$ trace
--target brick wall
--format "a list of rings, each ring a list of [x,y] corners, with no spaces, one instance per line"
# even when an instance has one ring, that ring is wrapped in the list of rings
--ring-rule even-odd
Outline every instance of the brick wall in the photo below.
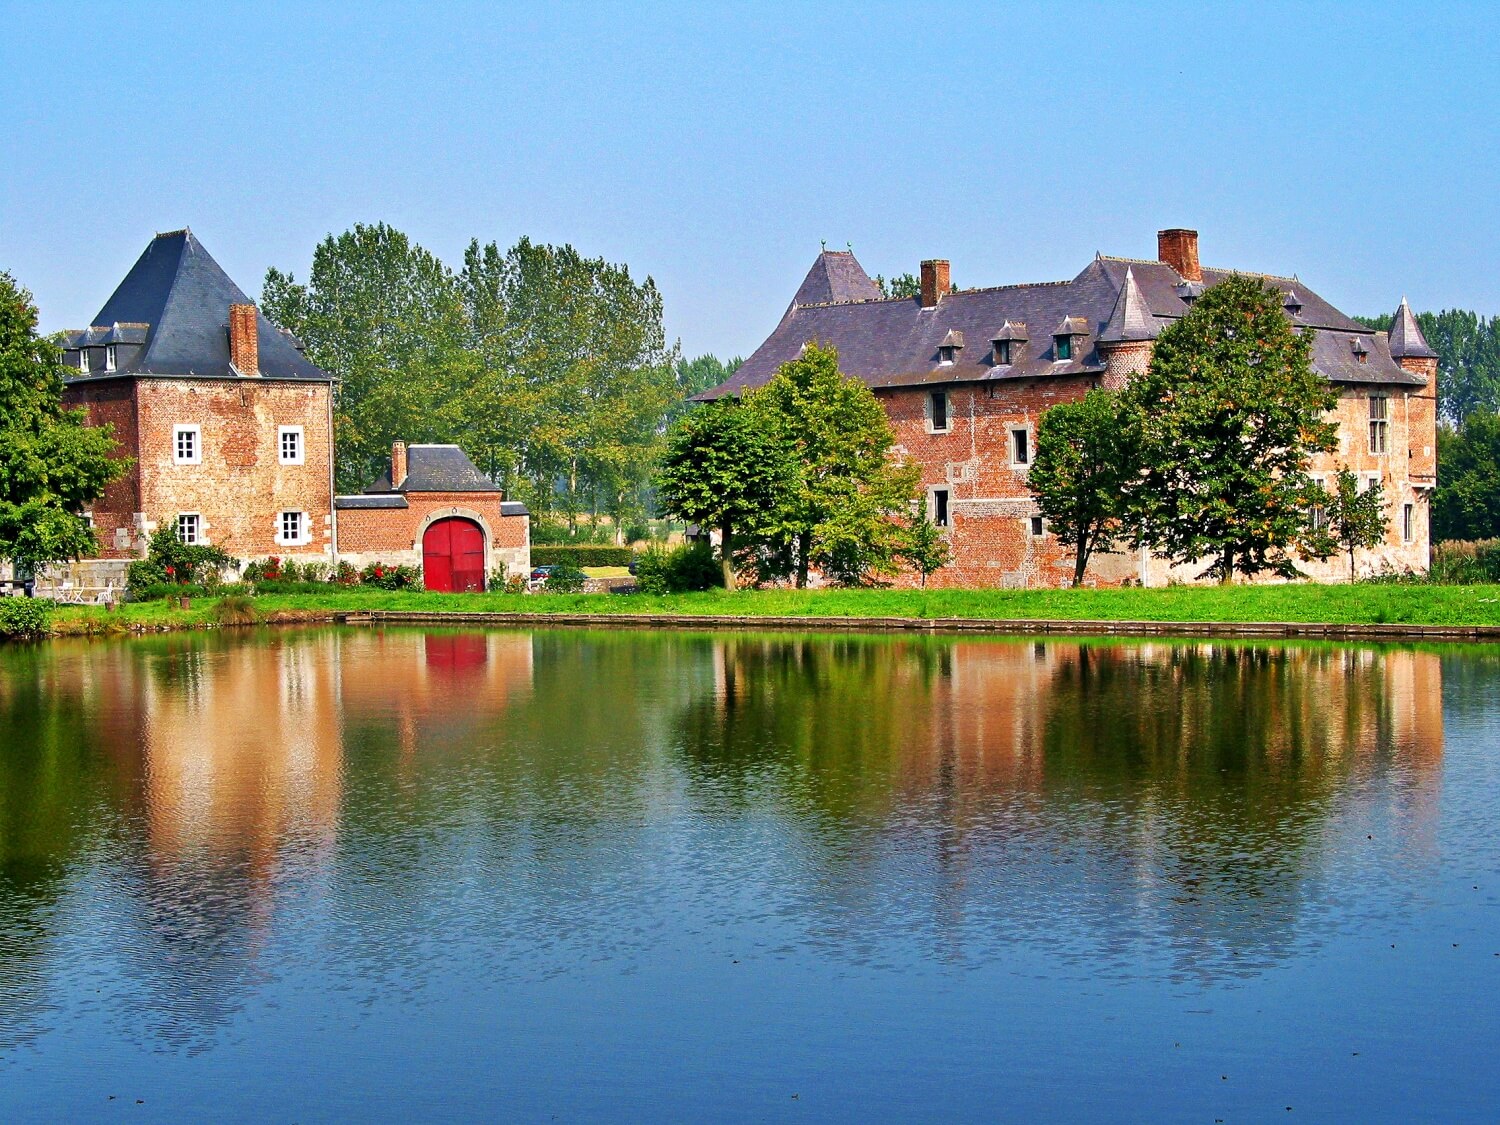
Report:
[[[106,488],[102,497],[89,508],[102,557],[110,558],[128,557],[134,555],[134,514],[140,510],[140,486],[134,384],[128,380],[111,380],[96,384],[68,388],[64,396],[65,406],[85,409],[90,425],[113,425],[117,444],[117,454],[132,459],[131,467],[121,478]]]
[[[409,506],[404,509],[340,509],[338,515],[338,557],[358,567],[377,562],[421,566],[421,537],[426,527],[434,520],[450,515],[473,519],[485,531],[487,546],[486,572],[503,568],[510,574],[530,573],[529,516],[505,516],[501,514],[501,494],[493,492],[468,493],[411,493],[406,496]]]
[[[130,489],[117,485],[93,508],[105,553],[115,558],[144,553],[146,536],[157,527],[183,513],[198,513],[206,541],[243,560],[275,555],[287,558],[329,559],[332,551],[332,502],[329,473],[328,385],[260,380],[135,379],[68,389],[68,402],[85,406],[96,420],[116,420],[123,447],[138,458]],[[174,426],[199,426],[201,464],[174,464]],[[279,430],[283,426],[301,426],[303,438],[302,464],[280,464]],[[279,516],[282,511],[304,512],[304,541],[293,545],[279,541]],[[132,399],[131,414],[127,414],[122,395]]]

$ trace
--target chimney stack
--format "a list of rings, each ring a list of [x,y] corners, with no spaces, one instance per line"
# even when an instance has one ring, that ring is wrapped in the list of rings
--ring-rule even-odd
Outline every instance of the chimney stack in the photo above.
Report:
[[[941,296],[950,291],[950,261],[938,259],[921,261],[920,274],[921,306],[925,308],[931,308],[937,305]]]
[[[1176,228],[1158,231],[1158,260],[1173,267],[1184,280],[1192,282],[1203,282],[1198,253],[1198,231]]]
[[[393,490],[399,489],[405,481],[408,472],[407,449],[406,443],[402,441],[397,441],[392,444],[391,463],[391,482]]]
[[[241,375],[254,376],[259,375],[258,358],[258,334],[256,305],[251,304],[231,304],[229,311],[230,362]]]

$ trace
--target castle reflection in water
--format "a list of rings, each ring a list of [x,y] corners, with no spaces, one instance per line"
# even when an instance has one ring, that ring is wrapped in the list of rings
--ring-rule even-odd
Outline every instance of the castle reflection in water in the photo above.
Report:
[[[1395,817],[1416,860],[1429,848],[1443,745],[1442,660],[1433,652],[1325,647],[710,634],[309,630],[50,645],[0,656],[1,903],[14,952],[0,1007],[48,992],[47,912],[100,872],[117,937],[110,949],[148,996],[174,996],[173,1028],[214,1026],[252,989],[260,952],[309,898],[321,900],[360,969],[376,975],[401,969],[403,927],[448,908],[471,882],[503,890],[509,941],[569,925],[586,933],[600,886],[648,886],[671,856],[694,856],[681,878],[743,880],[802,918],[801,936],[851,958],[871,927],[909,926],[933,956],[961,959],[1038,939],[1100,967],[1111,948],[1155,942],[1187,972],[1248,972],[1283,949],[1318,910],[1329,848],[1373,817]]]

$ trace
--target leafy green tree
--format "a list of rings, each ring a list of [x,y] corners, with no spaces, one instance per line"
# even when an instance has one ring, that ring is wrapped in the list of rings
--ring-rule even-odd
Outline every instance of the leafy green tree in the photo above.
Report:
[[[1359,478],[1347,468],[1341,468],[1333,483],[1333,488],[1326,493],[1315,509],[1307,553],[1319,557],[1326,557],[1337,549],[1346,554],[1351,584],[1356,579],[1355,556],[1357,550],[1377,547],[1383,543],[1388,525],[1383,487],[1378,481],[1372,482],[1368,488],[1361,490]]]
[[[304,341],[309,358],[336,378],[335,420],[337,487],[348,492],[363,488],[383,469],[393,441],[450,442],[461,429],[465,411],[473,405],[471,359],[466,349],[464,308],[455,275],[433,255],[384,222],[371,226],[360,224],[340,235],[327,237],[316,249],[307,285],[299,284],[291,273],[270,268],[263,284],[262,304],[268,316]]]
[[[918,278],[909,272],[888,279],[878,274],[874,280],[883,297],[888,299],[911,298],[920,295],[920,282]]]
[[[1438,433],[1438,482],[1432,505],[1432,535],[1434,540],[1479,540],[1500,537],[1500,415],[1482,411],[1471,414],[1457,430],[1442,426]]]
[[[806,587],[810,567],[818,566],[832,581],[850,586],[895,573],[904,530],[902,524],[915,494],[919,471],[916,465],[893,462],[894,433],[884,410],[866,385],[839,372],[836,349],[811,344],[798,359],[785,363],[765,386],[746,397],[747,404],[779,440],[793,450],[799,466],[797,484],[789,499],[767,523],[764,560],[768,573],[795,574],[798,587]]]
[[[684,357],[679,357],[674,366],[674,371],[679,399],[668,411],[667,421],[669,425],[690,408],[689,398],[720,385],[729,379],[743,363],[743,357],[735,356],[726,362],[709,353],[690,360]]]
[[[97,553],[98,541],[81,512],[127,469],[130,460],[114,457],[116,443],[111,426],[87,426],[84,411],[62,408],[64,367],[58,346],[37,334],[38,316],[30,295],[8,274],[0,271],[0,556],[25,570]]]
[[[732,591],[736,586],[735,555],[738,545],[751,543],[766,531],[776,515],[788,501],[797,483],[797,470],[790,449],[766,423],[764,417],[735,399],[721,399],[682,416],[669,432],[658,478],[659,496],[666,511],[675,518],[720,532],[723,585]]]
[[[1097,388],[1078,401],[1056,405],[1043,415],[1038,429],[1036,454],[1028,475],[1028,485],[1037,496],[1037,503],[1058,541],[1075,552],[1073,587],[1081,586],[1090,557],[1096,552],[1113,552],[1120,529],[1126,490],[1139,476],[1140,466],[1136,426],[1115,392]]]
[[[1283,311],[1280,292],[1256,278],[1235,274],[1212,287],[1158,337],[1148,372],[1132,382],[1123,395],[1139,426],[1143,469],[1131,489],[1131,536],[1179,564],[1213,558],[1204,574],[1230,583],[1236,573],[1252,576],[1267,571],[1287,578],[1298,574],[1291,551],[1302,540],[1307,512],[1319,491],[1307,475],[1311,454],[1336,448],[1336,426],[1323,417],[1336,405],[1336,391],[1310,368],[1310,338],[1294,331]]]
[[[1438,411],[1440,417],[1456,425],[1478,411],[1500,411],[1500,317],[1486,318],[1472,311],[1456,310],[1417,313],[1417,320],[1429,344],[1438,354]],[[1359,322],[1378,331],[1389,331],[1393,317],[1389,314],[1379,317],[1355,317]]]
[[[950,545],[942,530],[931,519],[925,504],[918,503],[916,514],[909,523],[902,543],[897,552],[899,558],[906,562],[919,573],[921,586],[925,588],[929,574],[947,565],[951,560],[952,554]]]

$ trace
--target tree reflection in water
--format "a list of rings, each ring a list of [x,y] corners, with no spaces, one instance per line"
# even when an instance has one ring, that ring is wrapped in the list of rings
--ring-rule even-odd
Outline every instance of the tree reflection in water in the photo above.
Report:
[[[91,988],[108,988],[109,1017],[126,1036],[181,1050],[203,1047],[261,993],[292,985],[386,1002],[421,1003],[428,983],[458,973],[474,983],[565,974],[604,958],[628,968],[677,945],[809,955],[871,966],[972,965],[996,961],[1070,966],[1080,974],[1160,972],[1220,980],[1259,971],[1326,926],[1360,924],[1348,879],[1330,877],[1330,857],[1373,816],[1399,816],[1414,854],[1421,854],[1442,754],[1442,664],[1437,654],[1401,649],[698,634],[311,630],[6,648],[0,660],[0,1048],[32,1037]]]

